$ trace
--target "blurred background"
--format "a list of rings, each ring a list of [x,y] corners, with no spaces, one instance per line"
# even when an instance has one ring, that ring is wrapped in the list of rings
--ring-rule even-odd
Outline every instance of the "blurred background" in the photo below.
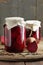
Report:
[[[0,35],[1,35],[5,34],[3,32],[3,24],[5,23],[4,19],[5,17],[18,16],[23,17],[26,21],[27,19],[30,20],[40,20],[42,22],[41,27],[42,25],[41,30],[41,34],[43,37],[43,0],[7,0],[3,2],[0,2]],[[1,1],[2,1],[3,0],[1,0]]]

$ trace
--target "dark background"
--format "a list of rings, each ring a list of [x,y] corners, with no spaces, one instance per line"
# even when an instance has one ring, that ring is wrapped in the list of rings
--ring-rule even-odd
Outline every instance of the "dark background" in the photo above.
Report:
[[[41,26],[42,24],[41,30],[41,34],[43,37],[43,0],[9,0],[9,1],[4,3],[0,3],[0,35],[3,35],[3,24],[5,23],[4,18],[7,17],[11,16],[9,17],[13,16],[17,16],[24,17],[26,21],[28,18],[29,20],[32,19],[36,19],[41,21],[42,22]]]

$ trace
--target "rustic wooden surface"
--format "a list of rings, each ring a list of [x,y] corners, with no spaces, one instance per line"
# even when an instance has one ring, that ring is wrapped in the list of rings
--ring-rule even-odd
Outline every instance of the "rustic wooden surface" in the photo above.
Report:
[[[0,65],[43,65],[43,61],[38,61],[36,62],[0,62]]]

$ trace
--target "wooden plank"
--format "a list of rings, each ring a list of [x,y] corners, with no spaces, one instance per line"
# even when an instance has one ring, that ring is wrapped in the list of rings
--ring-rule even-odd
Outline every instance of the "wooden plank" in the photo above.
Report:
[[[36,62],[26,62],[26,65],[43,65],[43,61],[38,61]]]
[[[43,65],[43,61],[40,61],[40,65]]]
[[[1,65],[24,65],[24,62],[0,62]]]

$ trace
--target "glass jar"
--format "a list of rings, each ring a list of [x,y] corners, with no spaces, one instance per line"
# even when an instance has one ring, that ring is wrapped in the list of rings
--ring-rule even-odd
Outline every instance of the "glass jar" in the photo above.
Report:
[[[24,22],[24,18],[18,17],[7,17],[9,18],[5,18],[6,23],[5,23],[4,27],[4,31],[5,41],[5,50],[9,51],[10,52],[22,52],[24,50],[25,46],[25,37],[26,39],[25,33],[25,29]]]
[[[26,23],[26,38],[30,37],[34,37],[37,41],[38,44],[39,42],[39,41],[41,38],[41,22],[37,20],[30,20],[26,21],[25,25]]]

